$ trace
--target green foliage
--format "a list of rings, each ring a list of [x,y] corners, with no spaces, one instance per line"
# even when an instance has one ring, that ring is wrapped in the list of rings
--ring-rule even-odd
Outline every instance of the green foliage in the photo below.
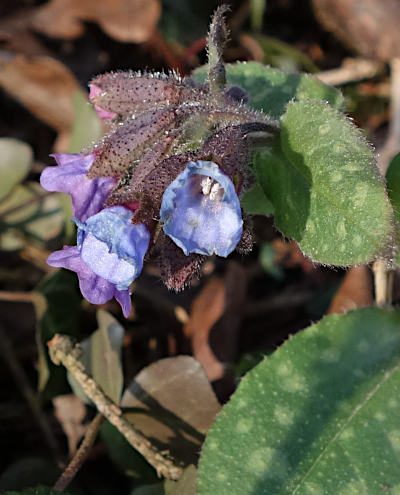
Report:
[[[324,101],[337,108],[342,108],[344,102],[342,94],[338,90],[324,84],[314,77],[307,74],[288,74],[280,70],[263,65],[257,62],[246,62],[248,63],[227,64],[226,69],[228,85],[236,85],[246,90],[249,96],[249,106],[257,110],[261,110],[271,117],[277,119],[284,114],[288,103],[293,100],[298,101],[310,100]],[[198,82],[204,82],[208,68],[204,66],[193,72],[193,79]]]
[[[26,182],[26,183],[15,186],[9,195],[0,204],[0,209],[1,223],[0,228],[2,232],[0,239],[0,249],[11,250],[23,248],[26,244],[34,242],[39,248],[43,248],[48,242],[57,238],[61,233],[63,229],[64,217],[61,210],[61,194],[54,193],[43,197],[43,190],[40,185],[35,182]]]
[[[110,423],[106,421],[102,424],[100,432],[102,439],[106,446],[109,455],[111,459],[118,468],[128,476],[138,479],[142,482],[147,483],[154,483],[158,480],[156,472],[147,462],[142,455],[132,448],[132,447],[120,432]]]
[[[31,167],[33,156],[32,148],[28,144],[12,138],[1,137],[0,142],[0,201],[4,199],[12,190],[17,185],[27,176]]]
[[[331,265],[349,265],[367,262],[390,248],[392,229],[392,209],[387,198],[383,182],[375,166],[373,152],[360,133],[343,115],[325,103],[315,102],[294,102],[289,105],[281,121],[282,127],[280,141],[269,150],[262,150],[255,155],[255,167],[258,180],[275,209],[275,223],[285,236],[296,239],[302,249],[312,260]]]
[[[399,251],[400,245],[400,153],[398,153],[393,159],[390,164],[386,173],[386,179],[388,194],[392,204],[394,210],[395,228],[396,251],[394,260],[397,265],[400,265],[400,255]]]
[[[266,8],[266,0],[250,0],[250,18],[252,30],[256,31],[260,31],[262,27],[263,16]]]
[[[101,388],[106,395],[117,404],[119,404],[123,385],[123,373],[121,359],[121,349],[125,333],[123,327],[119,324],[117,320],[104,310],[97,310],[97,318],[99,329],[92,333],[90,337],[81,342],[82,353],[81,360],[89,374]],[[72,376],[68,372],[68,380],[76,395],[81,398],[84,402],[88,403],[89,401],[81,387]]]
[[[82,298],[79,289],[76,275],[72,272],[65,270],[58,270],[50,277],[46,279],[36,288],[35,309],[37,320],[36,334],[39,356],[39,389],[42,393],[46,387],[46,394],[51,397],[66,392],[65,372],[62,367],[55,366],[48,357],[47,342],[53,338],[56,332],[78,337],[80,329],[80,313]]]
[[[28,487],[35,486],[39,484],[53,485],[62,472],[56,463],[39,457],[22,457],[17,461],[10,465],[0,476],[0,492],[2,493],[7,490],[23,490]]]
[[[69,153],[76,153],[89,146],[100,139],[102,135],[102,125],[101,121],[92,105],[88,104],[87,100],[83,95],[81,91],[77,91],[73,97],[74,119],[69,147]]]
[[[272,204],[265,194],[261,186],[257,182],[251,189],[244,193],[241,199],[241,204],[244,209],[247,213],[254,214],[258,214],[269,215],[274,214],[274,209]]]
[[[198,495],[229,494],[241,495],[282,494],[306,495],[312,493],[331,495],[347,495],[351,493],[384,494],[383,487],[393,495],[400,489],[400,418],[399,413],[400,371],[400,311],[387,312],[374,308],[366,308],[343,315],[332,315],[296,335],[247,374],[213,426],[204,445],[199,468]]]

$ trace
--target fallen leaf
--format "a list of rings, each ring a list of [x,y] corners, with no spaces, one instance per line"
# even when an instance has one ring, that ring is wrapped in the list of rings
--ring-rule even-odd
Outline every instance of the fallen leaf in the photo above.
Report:
[[[184,328],[185,334],[191,338],[194,355],[202,364],[210,381],[221,379],[224,373],[224,368],[213,352],[209,344],[209,333],[214,325],[224,313],[225,305],[225,284],[224,280],[213,276],[207,283],[192,303],[190,314],[190,318]]]
[[[32,20],[33,26],[36,30],[49,36],[68,39],[73,39],[82,35],[85,29],[83,22],[97,22],[107,34],[118,41],[127,42],[141,43],[147,40],[153,32],[159,19],[161,11],[161,5],[159,0],[52,0],[38,9]]]
[[[34,10],[35,9],[22,9],[11,15],[0,19],[0,41],[2,45],[2,49],[31,56],[36,55],[49,55],[48,51],[35,34],[31,30],[31,22]]]
[[[30,110],[34,115],[59,132],[61,140],[66,146],[74,119],[73,97],[76,92],[83,92],[78,82],[70,70],[60,62],[50,57],[42,56],[27,57],[22,55],[18,55],[10,59],[6,57],[0,58],[0,85],[11,95]]]
[[[271,243],[276,252],[276,256],[275,259],[276,263],[280,264],[288,268],[299,266],[307,273],[311,272],[313,269],[313,265],[311,261],[304,256],[296,242],[292,240],[287,242],[282,239],[278,238]]]
[[[190,356],[178,356],[157,361],[141,371],[135,378],[123,395],[120,407],[134,409],[126,413],[127,419],[147,437],[155,439],[160,446],[160,450],[167,449],[174,458],[185,465],[196,462],[200,447],[209,428],[215,419],[220,407],[204,370],[199,362]]]
[[[374,301],[372,295],[372,281],[369,269],[366,265],[355,267],[349,269],[344,278],[329,307],[328,314],[339,313],[344,313],[359,308],[373,305]]]
[[[77,447],[79,441],[84,434],[85,428],[82,423],[86,414],[86,408],[82,401],[75,394],[68,394],[53,398],[54,414],[61,426],[68,440],[68,449],[70,458],[75,454]]]

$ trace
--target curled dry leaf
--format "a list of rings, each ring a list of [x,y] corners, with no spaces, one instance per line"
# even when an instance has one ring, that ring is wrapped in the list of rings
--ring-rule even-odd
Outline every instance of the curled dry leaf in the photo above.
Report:
[[[368,267],[364,265],[351,268],[346,274],[329,307],[328,314],[339,313],[344,313],[359,308],[373,305],[372,288],[372,278]]]
[[[33,20],[33,28],[49,36],[70,39],[76,38],[83,34],[84,28],[83,22],[97,22],[107,34],[119,41],[139,43],[146,41],[152,34],[160,17],[161,7],[159,0],[52,0],[37,10]]]
[[[59,132],[64,139],[69,135],[74,118],[73,101],[73,95],[79,91],[83,91],[72,73],[60,62],[50,57],[44,56],[26,57],[21,54],[11,59],[0,59],[0,85],[16,99],[29,109],[34,115]]]
[[[55,416],[59,421],[68,441],[69,456],[72,457],[76,451],[77,445],[85,430],[85,428],[82,423],[86,414],[86,408],[82,401],[75,395],[71,394],[67,394],[53,398],[54,412]]]

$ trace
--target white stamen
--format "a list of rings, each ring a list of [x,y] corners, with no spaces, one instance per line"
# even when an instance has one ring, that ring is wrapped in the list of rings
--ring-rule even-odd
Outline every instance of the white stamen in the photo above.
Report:
[[[210,199],[213,200],[217,199],[219,192],[222,188],[222,186],[217,182],[215,183],[214,183],[211,189],[210,195]]]
[[[211,178],[209,177],[205,177],[201,182],[201,186],[203,195],[207,195],[210,193],[212,182],[213,182]]]

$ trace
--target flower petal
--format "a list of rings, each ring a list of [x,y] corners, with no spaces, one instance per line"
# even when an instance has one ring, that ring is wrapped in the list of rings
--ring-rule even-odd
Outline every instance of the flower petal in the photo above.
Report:
[[[90,268],[82,259],[80,255],[80,249],[76,246],[65,246],[63,250],[57,251],[48,256],[47,263],[51,266],[66,268],[77,273],[79,280],[79,284],[82,295],[92,304],[102,304],[115,297],[120,304],[122,308],[124,316],[128,316],[131,309],[131,304],[130,293],[128,289],[122,290],[118,290],[115,285],[103,278],[95,274]]]
[[[168,187],[163,196],[160,214],[160,218],[164,223],[163,230],[186,254],[195,253],[209,255],[215,254],[226,257],[233,251],[241,238],[243,226],[240,203],[233,184],[229,177],[220,170],[217,164],[207,161],[200,161],[196,162],[189,162],[184,172],[179,175]]]
[[[103,210],[90,218],[84,223],[76,221],[79,228],[78,235],[78,245],[81,249],[81,255],[86,264],[97,274],[116,285],[119,290],[124,290],[141,272],[143,265],[143,259],[148,247],[150,235],[144,224],[131,224],[133,211],[121,206],[115,206]]]
[[[42,173],[40,179],[41,185],[47,190],[52,191],[63,192],[71,195],[72,200],[73,212],[76,217],[83,221],[100,211],[103,206],[105,200],[115,184],[115,179],[107,178],[88,179],[86,176],[96,156],[95,154],[86,155],[76,154],[56,154],[53,155],[57,162],[58,166],[54,167],[47,167]]]

